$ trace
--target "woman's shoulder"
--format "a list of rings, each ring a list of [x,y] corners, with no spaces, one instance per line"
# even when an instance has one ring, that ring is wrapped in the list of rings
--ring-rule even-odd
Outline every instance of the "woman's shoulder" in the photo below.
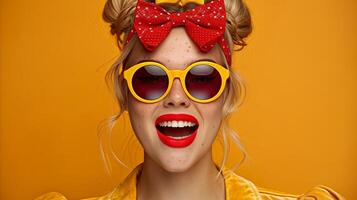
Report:
[[[67,198],[62,194],[58,192],[49,192],[47,193],[46,193],[34,199],[35,200],[70,200]],[[93,197],[82,199],[80,200],[107,200],[108,198],[107,199],[108,193],[107,195],[99,197]]]
[[[135,200],[136,198],[136,178],[138,174],[142,168],[142,165],[140,164],[132,170],[128,176],[120,183],[118,187],[117,187],[112,191],[108,193],[103,196],[87,198],[80,200]],[[40,196],[33,200],[68,200],[63,194],[56,192],[50,192],[44,194]]]
[[[67,198],[60,193],[56,192],[50,192],[46,193],[34,199],[35,200],[67,200]]]
[[[227,200],[240,199],[245,199],[268,200],[308,200],[312,199],[321,200],[344,200],[346,199],[332,189],[326,186],[320,185],[313,187],[305,192],[301,194],[291,194],[257,186],[247,179],[234,173],[234,172],[227,170],[224,175],[225,176],[226,188]]]
[[[68,200],[64,195],[58,192],[50,192],[43,194],[40,196],[34,199],[35,200]],[[89,198],[81,199],[82,200],[101,200],[104,198],[102,197],[93,197]]]
[[[322,185],[317,185],[306,192],[302,194],[299,195],[286,193],[270,189],[258,187],[258,190],[262,200],[283,200],[281,199],[288,200],[308,200],[312,199],[321,200],[344,200],[346,199],[332,189],[326,186]]]

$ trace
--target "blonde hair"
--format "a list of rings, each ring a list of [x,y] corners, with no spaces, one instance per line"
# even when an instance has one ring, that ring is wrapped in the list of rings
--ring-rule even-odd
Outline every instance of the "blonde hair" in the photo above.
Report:
[[[119,110],[116,114],[101,122],[99,126],[99,134],[100,148],[107,171],[110,173],[111,167],[110,161],[108,156],[104,149],[102,136],[104,135],[103,128],[109,128],[109,136],[112,131],[112,129],[119,117],[121,117],[127,108],[127,97],[128,91],[123,78],[122,71],[123,62],[125,61],[138,39],[135,35],[126,46],[122,46],[132,26],[135,7],[138,0],[107,0],[103,12],[103,17],[104,21],[110,24],[111,30],[111,34],[116,35],[118,47],[122,50],[121,54],[106,74],[106,81],[108,85],[112,85],[117,103],[119,104]],[[243,159],[235,165],[234,170],[246,159],[247,154],[236,133],[228,126],[228,120],[231,114],[243,103],[245,94],[245,83],[238,74],[233,71],[232,66],[229,66],[230,76],[227,91],[224,96],[223,117],[218,139],[222,139],[224,155],[220,165],[220,172],[226,164],[230,147],[228,139],[231,138],[233,141],[243,153]],[[241,50],[246,44],[244,40],[252,31],[251,17],[248,9],[243,0],[225,0],[226,13],[227,19],[225,37],[228,42],[232,53],[236,44],[239,48],[235,50]],[[109,151],[119,163],[127,167],[116,155],[110,145]],[[177,11],[176,7],[172,6],[164,8]],[[224,65],[228,66],[227,61]],[[221,51],[223,57],[223,52]]]

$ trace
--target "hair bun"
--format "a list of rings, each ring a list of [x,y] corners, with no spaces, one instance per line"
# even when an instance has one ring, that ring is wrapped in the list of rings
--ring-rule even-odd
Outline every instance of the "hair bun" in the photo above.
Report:
[[[112,35],[116,35],[118,40],[118,43],[119,47],[123,44],[123,40],[120,37],[122,33],[126,33],[129,32],[131,27],[133,23],[133,17],[135,8],[137,1],[138,0],[107,0],[105,5],[104,8],[102,16],[105,22],[110,23],[111,30],[110,31]]]
[[[245,3],[241,0],[225,0],[227,16],[227,29],[228,29],[231,36],[234,44],[240,46],[239,50],[243,48],[246,44],[244,40],[243,39],[247,37],[252,31],[252,25],[250,12],[248,8]]]

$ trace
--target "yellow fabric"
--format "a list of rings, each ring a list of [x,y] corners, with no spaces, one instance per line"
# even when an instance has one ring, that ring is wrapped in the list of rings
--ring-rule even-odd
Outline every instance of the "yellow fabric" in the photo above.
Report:
[[[313,188],[304,194],[300,195],[294,195],[276,191],[255,186],[252,182],[242,177],[237,175],[233,172],[227,169],[223,169],[222,173],[224,178],[225,185],[226,191],[226,200],[343,200],[346,199],[331,189],[325,186],[320,185]],[[84,199],[82,200],[136,200],[136,181],[137,175],[141,172],[142,164],[140,164],[132,171],[120,185],[111,192],[101,197],[96,197]],[[52,193],[47,193],[35,199],[36,200],[67,200],[66,197],[59,193],[51,192]]]

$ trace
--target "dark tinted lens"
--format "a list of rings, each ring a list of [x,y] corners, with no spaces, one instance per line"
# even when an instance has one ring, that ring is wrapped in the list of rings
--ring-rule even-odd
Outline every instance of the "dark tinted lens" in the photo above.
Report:
[[[159,67],[157,66],[152,65],[148,65],[148,66],[143,67],[136,71],[133,77],[132,82],[133,88],[137,95],[144,99],[149,100],[154,100],[160,97],[164,94],[168,87],[168,77],[165,71]]]
[[[189,93],[194,97],[201,100],[206,100],[211,98],[216,95],[219,91],[221,87],[221,77],[218,71],[214,68],[208,65],[199,65],[194,67],[187,73],[185,81],[186,87]]]

